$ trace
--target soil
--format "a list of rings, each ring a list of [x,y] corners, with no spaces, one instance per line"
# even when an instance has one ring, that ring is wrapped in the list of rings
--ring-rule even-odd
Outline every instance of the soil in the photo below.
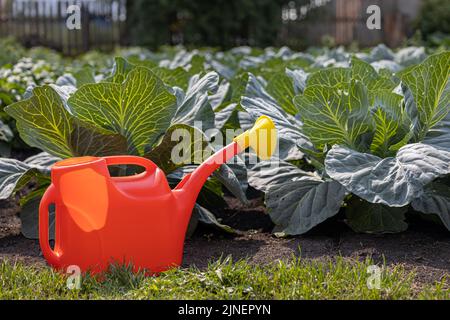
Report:
[[[261,264],[271,263],[279,259],[286,260],[293,256],[300,256],[304,259],[327,259],[341,256],[345,258],[362,260],[371,256],[376,263],[386,263],[388,267],[401,265],[417,274],[414,285],[419,288],[423,285],[439,281],[444,277],[450,278],[450,233],[444,228],[430,222],[412,222],[408,231],[400,234],[386,234],[382,235],[356,234],[347,227],[341,216],[329,220],[305,235],[291,238],[276,238],[271,232],[273,225],[265,211],[261,200],[257,197],[245,208],[232,198],[226,198],[229,208],[223,210],[218,215],[223,223],[239,229],[237,234],[228,234],[208,226],[200,226],[191,238],[186,240],[183,265],[187,266],[194,265],[201,269],[206,267],[209,261],[231,255],[234,260],[247,259],[250,263]],[[37,266],[45,266],[45,261],[41,255],[38,241],[26,239],[20,232],[19,208],[15,200],[0,201],[0,260],[18,261]]]

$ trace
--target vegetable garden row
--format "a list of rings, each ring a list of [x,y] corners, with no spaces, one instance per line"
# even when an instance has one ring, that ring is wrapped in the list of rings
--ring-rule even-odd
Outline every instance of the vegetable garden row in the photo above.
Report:
[[[76,59],[67,59],[54,52],[40,48],[26,50],[9,40],[2,40],[0,47],[0,160],[0,200],[16,195],[20,198],[23,235],[37,238],[37,215],[40,198],[50,183],[50,166],[59,159],[86,155],[103,156],[121,154],[139,155],[151,159],[168,174],[169,182],[174,185],[197,164],[196,158],[181,164],[171,160],[171,152],[178,141],[173,141],[172,134],[176,128],[183,128],[201,138],[204,152],[214,148],[214,135],[209,134],[210,128],[222,133],[227,129],[246,129],[261,115],[270,116],[276,124],[279,137],[277,154],[269,161],[249,163],[250,151],[238,161],[222,166],[205,185],[195,207],[191,226],[200,221],[233,232],[232,228],[221,223],[214,215],[214,210],[227,204],[222,200],[224,192],[230,193],[244,203],[248,202],[246,190],[250,186],[262,193],[277,235],[301,235],[338,213],[344,215],[346,222],[354,231],[375,233],[400,232],[407,229],[409,215],[432,219],[450,229],[450,51],[410,47],[394,51],[383,45],[357,53],[347,52],[343,49],[314,48],[304,52],[294,52],[287,48],[262,50],[248,47],[240,47],[224,52],[208,49],[188,51],[182,48],[164,48],[155,53],[141,48],[119,49],[114,55],[90,52]],[[13,157],[28,149],[33,156],[19,160]]]

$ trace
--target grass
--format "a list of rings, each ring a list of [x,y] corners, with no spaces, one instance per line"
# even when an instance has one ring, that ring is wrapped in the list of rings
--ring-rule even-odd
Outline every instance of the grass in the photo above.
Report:
[[[380,289],[368,289],[367,282],[371,274],[366,271],[373,263],[370,259],[360,262],[346,260],[342,258],[326,261],[310,261],[293,258],[287,262],[275,262],[267,266],[252,265],[245,261],[233,262],[228,258],[211,263],[206,270],[199,270],[193,267],[186,269],[177,269],[171,270],[157,277],[145,277],[142,273],[132,274],[130,268],[113,266],[101,281],[87,275],[83,277],[80,289],[71,290],[67,288],[67,276],[47,268],[27,266],[21,263],[13,263],[6,261],[0,262],[0,299],[450,299],[450,290],[446,278],[437,283],[427,285],[419,289],[414,287],[415,273],[407,272],[401,265],[390,268],[382,267]]]

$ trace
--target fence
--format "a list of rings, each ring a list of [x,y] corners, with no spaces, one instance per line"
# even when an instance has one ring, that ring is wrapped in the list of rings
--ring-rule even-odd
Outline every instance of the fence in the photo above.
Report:
[[[126,0],[0,0],[0,37],[13,36],[28,47],[42,45],[62,52],[67,55],[76,55],[91,49],[110,50],[122,42],[126,17]],[[67,25],[67,19],[78,12],[69,9],[75,4],[79,13],[80,28],[69,29]]]
[[[284,23],[279,41],[294,47],[298,47],[319,44],[324,36],[328,36],[334,39],[335,43],[346,45],[356,42],[363,46],[370,46],[382,42],[386,43],[391,46],[398,46],[413,32],[412,21],[419,9],[421,1],[417,0],[314,0],[313,2],[322,2],[321,6],[310,9],[310,16],[298,14],[294,11],[302,11],[294,7],[284,9]],[[369,30],[366,24],[368,16],[366,10],[371,5],[378,5],[381,10],[381,29]],[[294,10],[290,18],[288,10]]]

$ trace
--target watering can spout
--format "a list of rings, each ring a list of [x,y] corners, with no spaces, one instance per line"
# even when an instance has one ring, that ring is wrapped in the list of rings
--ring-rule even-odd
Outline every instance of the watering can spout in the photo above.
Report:
[[[269,159],[275,150],[277,137],[275,127],[273,122],[269,117],[261,116],[257,120],[252,128],[233,139],[233,142],[218,151],[210,157],[191,173],[184,177],[180,183],[174,188],[175,193],[179,193],[179,197],[183,198],[183,203],[190,204],[190,210],[187,211],[189,216],[196,201],[199,192],[206,181],[211,174],[222,165],[239,153],[250,147],[255,151],[259,158],[265,160]]]
[[[253,127],[232,140],[239,146],[239,152],[243,151],[249,147],[254,150],[259,158],[263,160],[267,160],[271,157],[275,150],[277,142],[277,134],[275,126],[273,122],[269,117],[265,116],[260,116],[256,121]]]

